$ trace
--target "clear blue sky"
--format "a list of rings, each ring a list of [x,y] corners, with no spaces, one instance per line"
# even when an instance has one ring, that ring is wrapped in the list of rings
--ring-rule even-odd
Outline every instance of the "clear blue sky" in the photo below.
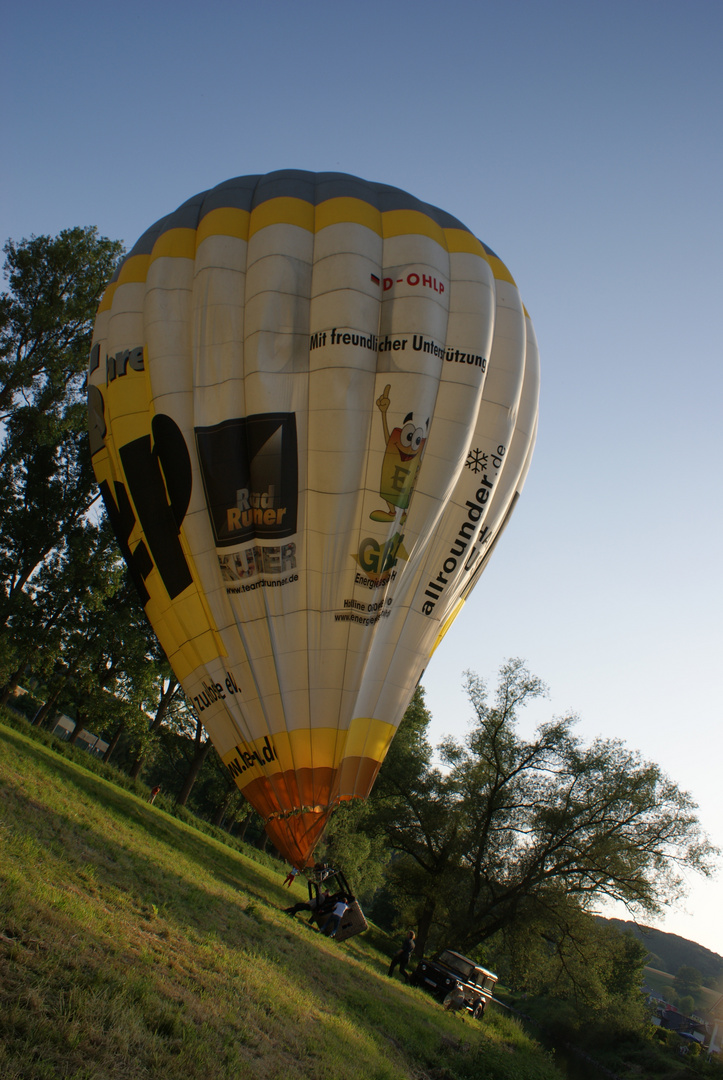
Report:
[[[721,374],[723,7],[719,0],[508,1],[503,4],[392,0],[366,3],[221,0],[110,4],[31,0],[4,10],[0,238],[29,236],[87,223],[130,246],[147,226],[195,193],[233,176],[282,168],[344,171],[401,187],[453,213],[499,254],[516,278],[539,337],[544,378],[538,447],[523,498],[488,571],[424,676],[436,734],[465,732],[469,710],[460,688],[465,667],[491,680],[504,657],[521,655],[551,687],[550,707],[529,720],[575,709],[583,737],[614,736],[656,762],[697,799],[705,829],[723,847],[721,483],[723,378]],[[722,885],[692,878],[688,904],[670,911],[662,926],[723,953]]]

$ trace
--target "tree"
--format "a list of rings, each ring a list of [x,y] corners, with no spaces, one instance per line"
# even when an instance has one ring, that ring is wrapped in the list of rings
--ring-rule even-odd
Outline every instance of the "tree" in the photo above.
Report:
[[[586,911],[605,897],[622,901],[631,910],[653,914],[683,892],[682,869],[711,873],[714,850],[699,828],[693,801],[652,764],[644,761],[618,741],[598,739],[586,748],[574,734],[575,716],[561,717],[541,725],[531,740],[521,737],[516,729],[520,711],[528,702],[546,696],[546,687],[517,659],[503,665],[494,702],[490,706],[483,681],[469,674],[466,687],[475,718],[464,743],[449,739],[440,747],[444,769],[424,764],[424,754],[408,758],[408,771],[398,773],[396,796],[389,793],[382,815],[391,848],[399,854],[389,871],[393,884],[414,906],[421,945],[450,943],[468,953],[512,925],[549,926],[554,941],[556,914],[563,899]]]
[[[678,994],[685,996],[691,995],[695,996],[700,990],[702,986],[702,973],[695,967],[688,965],[681,965],[677,970],[674,981],[674,986]]]
[[[213,746],[197,714],[184,693],[180,691],[171,695],[164,718],[165,722],[159,731],[173,779],[170,785],[176,791],[175,798],[176,805],[186,805],[197,780]],[[224,788],[227,784],[228,770],[224,770],[226,774]]]
[[[212,744],[199,718],[195,716],[195,730],[193,742],[193,753],[188,763],[188,767],[184,781],[180,791],[176,798],[177,805],[185,806],[187,802],[192,789],[198,777],[209,752],[212,748]]]
[[[86,605],[79,611],[77,619],[67,632],[62,654],[65,683],[57,703],[72,707],[77,722],[70,741],[74,742],[85,727],[91,723],[98,729],[112,731],[120,724],[134,729],[137,742],[141,744],[148,731],[148,714],[155,689],[155,672],[153,662],[155,639],[126,570],[116,550],[113,568],[117,574],[108,573],[105,589],[97,588]]]
[[[318,854],[321,860],[342,868],[356,894],[364,901],[371,898],[382,883],[385,866],[388,860],[386,838],[380,830],[370,827],[373,814],[368,803],[358,799],[341,804],[337,809],[326,831],[323,843]]]
[[[182,689],[161,649],[158,644],[154,661],[154,666],[157,682],[156,687],[157,693],[153,718],[148,727],[147,737],[144,741],[131,767],[129,774],[134,779],[138,778],[151,753],[158,732],[167,717],[169,709],[172,705],[175,699],[182,695]]]
[[[43,561],[23,595],[23,604],[16,607],[8,622],[8,629],[12,635],[14,670],[6,675],[6,681],[0,700],[4,703],[25,672],[31,672],[35,677],[48,682],[57,698],[63,689],[67,668],[63,655],[76,628],[85,621],[87,608],[97,609],[100,599],[113,593],[120,585],[124,574],[116,543],[107,520],[101,519],[98,523],[87,521],[70,530],[62,547],[57,548]]]
[[[38,413],[61,408],[68,397],[77,401],[82,395],[83,376],[88,360],[93,323],[99,301],[123,249],[120,243],[98,235],[96,227],[63,230],[57,237],[39,236],[17,242],[10,240],[5,245],[4,275],[8,283],[8,291],[0,295],[0,419],[6,420],[19,405],[34,408]]]
[[[544,999],[543,1020],[546,1026],[567,1027],[564,1038],[583,1023],[587,1041],[594,1041],[596,1032],[609,1042],[612,1032],[639,1031],[649,1020],[641,991],[648,950],[631,934],[621,933],[617,928],[584,912],[575,900],[561,893],[555,908],[544,921],[511,923],[485,947],[485,958],[504,982],[516,989]],[[537,1011],[528,1001],[527,1008]]]
[[[33,618],[33,583],[36,576],[58,553],[66,552],[74,537],[90,524],[88,513],[98,497],[87,444],[84,386],[93,322],[100,298],[123,246],[97,234],[95,227],[64,230],[56,238],[42,236],[5,244],[7,291],[0,296],[0,463],[4,480],[0,488],[0,679],[6,685],[22,665],[17,643],[20,628]]]
[[[418,686],[388,752],[370,799],[373,812],[371,827],[381,829],[386,836],[389,850],[396,854],[387,868],[386,878],[392,906],[397,909],[397,923],[417,926],[417,951],[421,956],[438,912],[439,890],[454,861],[455,855],[451,841],[455,833],[453,822],[455,800],[445,790],[445,779],[440,769],[431,766],[433,751],[426,735],[431,716],[424,702],[424,689]]]

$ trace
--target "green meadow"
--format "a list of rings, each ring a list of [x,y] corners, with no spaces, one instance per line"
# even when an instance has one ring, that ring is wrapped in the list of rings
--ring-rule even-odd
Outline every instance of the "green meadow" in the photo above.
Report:
[[[283,908],[303,895],[303,882],[282,889],[283,864],[254,849],[230,843],[188,823],[86,767],[82,751],[64,757],[50,740],[44,744],[0,718],[0,1076],[5,1080],[125,1080],[165,1077],[169,1080],[285,1079],[306,1080],[551,1080],[559,1076],[549,1057],[506,1015],[492,1005],[483,1023],[447,1014],[433,999],[386,976],[387,962],[397,943],[375,928],[339,946],[283,912]]]

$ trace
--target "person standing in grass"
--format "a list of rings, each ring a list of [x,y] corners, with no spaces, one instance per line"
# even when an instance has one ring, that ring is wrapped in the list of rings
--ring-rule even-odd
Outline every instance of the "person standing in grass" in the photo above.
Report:
[[[410,930],[403,941],[400,949],[392,958],[388,972],[388,976],[392,976],[395,968],[398,964],[400,973],[407,983],[409,979],[406,969],[412,954],[415,949],[415,935],[414,931]]]
[[[291,868],[284,881],[281,887],[286,886],[290,887],[299,872],[296,867],[291,867]]]

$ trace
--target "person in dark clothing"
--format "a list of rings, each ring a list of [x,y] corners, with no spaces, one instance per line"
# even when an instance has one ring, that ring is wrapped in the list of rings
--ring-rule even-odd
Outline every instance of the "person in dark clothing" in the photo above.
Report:
[[[325,890],[320,892],[317,899],[312,898],[307,902],[300,902],[294,905],[284,909],[285,913],[291,916],[294,916],[301,911],[308,910],[306,911],[315,912],[319,908],[327,901],[329,896],[328,892]]]
[[[410,930],[407,934],[400,949],[392,958],[388,972],[388,976],[392,976],[395,968],[398,964],[400,973],[407,983],[409,979],[406,969],[412,954],[415,949],[415,932]]]

